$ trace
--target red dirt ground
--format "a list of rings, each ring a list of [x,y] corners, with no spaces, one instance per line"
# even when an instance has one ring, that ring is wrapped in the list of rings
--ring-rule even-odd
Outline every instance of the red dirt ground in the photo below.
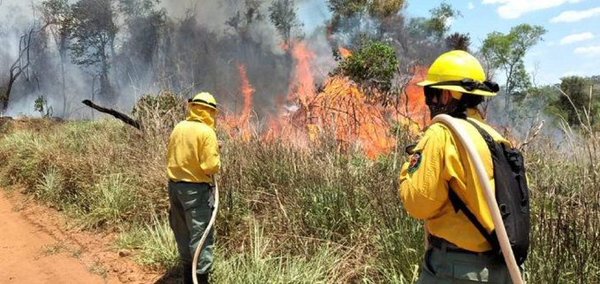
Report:
[[[129,252],[118,252],[114,247],[115,234],[83,232],[75,228],[68,229],[67,219],[55,210],[39,204],[17,191],[8,192],[0,188],[0,283],[165,283],[162,273],[147,271],[134,263]]]

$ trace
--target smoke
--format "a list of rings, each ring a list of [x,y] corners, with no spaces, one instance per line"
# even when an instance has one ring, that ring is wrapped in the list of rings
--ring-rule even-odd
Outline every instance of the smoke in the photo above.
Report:
[[[28,74],[18,79],[11,94],[7,115],[32,114],[34,101],[42,95],[54,111],[54,115],[69,118],[89,117],[92,112],[79,102],[83,99],[90,99],[113,108],[128,112],[140,96],[167,90],[189,97],[200,91],[212,92],[227,111],[240,112],[243,99],[240,91],[241,79],[238,66],[245,66],[249,80],[255,89],[254,106],[258,115],[276,112],[278,98],[285,98],[294,87],[296,61],[290,49],[283,45],[284,40],[269,18],[269,8],[275,0],[162,0],[156,7],[133,13],[120,12],[119,1],[112,0],[114,19],[118,29],[114,42],[107,46],[108,74],[99,74],[100,65],[96,63],[87,66],[75,64],[72,50],[67,52],[66,58],[62,61],[55,35],[56,29],[48,28],[36,33]],[[331,16],[325,0],[296,0],[298,20],[304,25],[292,31],[293,41],[303,41],[315,56],[310,67],[316,85],[320,85],[336,65],[332,52],[338,44],[352,48],[354,38],[359,38],[363,34],[375,35],[396,46],[404,64],[409,64],[429,49],[412,44],[409,33],[404,31],[402,15],[397,15],[387,27],[377,27],[373,19],[351,19],[357,25],[337,34],[331,34],[330,23]],[[19,37],[31,28],[41,29],[43,22],[39,6],[42,1],[4,0],[0,7],[0,39],[8,47],[0,50],[0,87],[6,81],[7,67],[17,58]],[[96,50],[88,49],[85,54],[93,54]],[[72,0],[72,4],[89,0]]]
[[[206,0],[202,1],[184,0],[163,0],[159,6],[165,9],[170,17],[175,20],[183,20],[192,16],[195,18],[198,26],[220,37],[235,35],[235,31],[229,22],[233,18],[237,16],[243,21],[253,3],[257,3],[256,8],[253,12],[256,18],[252,23],[247,35],[255,41],[263,43],[269,47],[272,53],[281,54],[282,52],[280,39],[276,36],[277,32],[274,27],[269,21],[268,8],[274,0],[257,1],[219,0]]]
[[[250,82],[255,88],[255,109],[259,114],[277,111],[276,100],[288,96],[296,63],[289,50],[283,46],[283,39],[269,19],[269,8],[274,0],[255,1],[213,0],[202,1],[184,0],[163,0],[153,9],[134,17],[118,10],[118,1],[111,1],[116,16],[113,20],[119,28],[110,51],[108,80],[102,81],[98,65],[87,66],[75,64],[73,52],[69,51],[62,61],[56,36],[57,28],[52,26],[41,29],[44,25],[40,10],[41,0],[28,1],[5,0],[0,3],[0,42],[4,42],[0,54],[0,89],[8,80],[8,67],[18,58],[20,37],[34,28],[29,69],[14,83],[7,110],[3,115],[40,115],[34,111],[34,103],[37,98],[44,97],[56,116],[67,118],[89,118],[93,113],[79,102],[84,99],[90,99],[125,112],[129,111],[141,95],[157,93],[162,90],[171,90],[183,96],[190,96],[199,91],[213,92],[228,111],[236,112],[240,109],[242,100],[240,89],[241,80],[237,66],[242,65],[246,67]],[[313,0],[296,1],[299,22],[305,25],[292,31],[295,39],[305,41],[316,56],[312,67],[318,83],[323,80],[335,65],[326,34],[326,25],[329,16],[325,1]],[[71,5],[79,1],[68,1]]]

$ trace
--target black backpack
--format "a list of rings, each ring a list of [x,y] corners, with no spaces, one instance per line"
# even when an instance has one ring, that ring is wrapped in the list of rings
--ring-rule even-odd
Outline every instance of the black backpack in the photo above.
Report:
[[[503,143],[496,142],[487,132],[474,122],[466,119],[470,123],[476,128],[483,137],[491,153],[493,162],[495,185],[495,193],[496,199],[504,224],[517,264],[522,264],[526,259],[530,243],[530,213],[529,192],[526,177],[523,157],[519,150],[508,146]],[[501,254],[501,249],[495,231],[489,233],[481,224],[476,217],[454,191],[455,190],[449,189],[449,198],[456,212],[462,211],[492,246],[494,252]]]

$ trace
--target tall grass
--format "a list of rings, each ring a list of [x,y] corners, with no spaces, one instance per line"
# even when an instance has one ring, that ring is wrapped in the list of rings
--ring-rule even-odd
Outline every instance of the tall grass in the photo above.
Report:
[[[407,215],[397,197],[395,182],[404,155],[391,155],[374,161],[367,159],[359,152],[339,152],[333,143],[324,143],[313,149],[296,149],[277,142],[265,144],[259,138],[243,142],[223,136],[223,167],[219,180],[222,200],[217,223],[217,254],[214,278],[221,283],[410,283],[415,281],[423,254],[423,231],[420,223]],[[123,232],[117,246],[135,250],[140,262],[155,268],[173,268],[177,258],[173,237],[165,217],[168,206],[164,172],[167,129],[159,127],[139,132],[117,122],[104,120],[95,122],[71,122],[53,126],[52,131],[45,129],[12,130],[0,137],[0,177],[5,184],[23,184],[38,198],[65,210],[87,227],[99,229],[116,229]],[[532,191],[532,251],[526,266],[526,274],[530,283],[600,283],[600,218],[598,176],[597,136],[573,135],[573,149],[564,154],[554,142],[540,139],[531,143],[527,153],[529,180]],[[406,138],[399,142],[399,148],[411,142]]]
[[[116,246],[121,249],[131,249],[140,250],[135,259],[140,263],[151,267],[171,269],[177,267],[179,254],[178,256],[177,248],[174,236],[169,225],[166,217],[162,217],[154,216],[152,221],[146,224],[138,224],[128,229],[124,230],[117,240]]]
[[[332,282],[341,283],[345,282],[343,269],[346,256],[334,248],[324,245],[313,255],[273,255],[271,247],[279,245],[273,239],[266,236],[264,230],[256,220],[250,220],[250,241],[248,245],[242,252],[231,255],[218,263],[214,273],[215,283],[328,283]],[[218,253],[222,253],[223,249],[219,248]]]

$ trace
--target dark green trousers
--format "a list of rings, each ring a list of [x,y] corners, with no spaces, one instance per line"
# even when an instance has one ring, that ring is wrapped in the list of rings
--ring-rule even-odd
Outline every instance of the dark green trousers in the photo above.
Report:
[[[170,225],[175,235],[179,253],[184,269],[184,282],[188,283],[191,279],[192,274],[191,270],[194,254],[200,240],[210,220],[212,213],[213,203],[212,186],[207,183],[197,183],[175,182],[170,181],[168,185],[169,190],[170,208],[169,215]],[[197,269],[198,276],[208,274],[212,268],[213,260],[214,236],[214,230],[211,230],[200,254]]]
[[[417,283],[423,284],[436,283],[444,284],[447,283],[472,283],[476,282],[509,284],[512,283],[508,269],[501,256],[492,256],[481,254],[473,254],[461,252],[456,252],[431,247],[427,250],[420,277]]]

